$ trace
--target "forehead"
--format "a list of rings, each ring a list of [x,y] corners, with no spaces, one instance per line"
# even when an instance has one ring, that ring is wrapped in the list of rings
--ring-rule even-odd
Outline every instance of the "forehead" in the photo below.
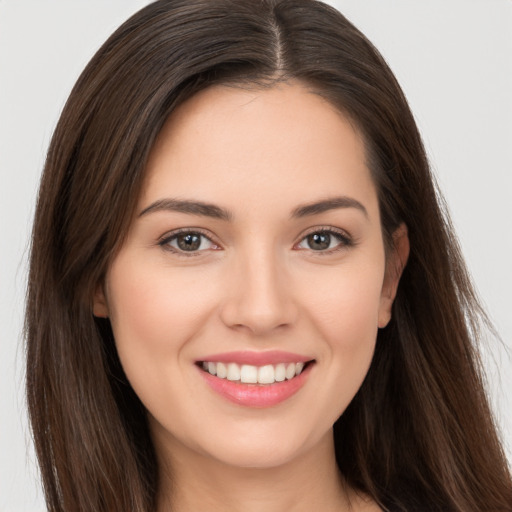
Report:
[[[376,195],[367,165],[363,138],[352,123],[326,100],[299,83],[285,83],[266,89],[245,89],[237,87],[217,86],[204,90],[179,106],[166,122],[151,153],[147,168],[141,206],[162,196],[187,197],[192,193],[201,199],[212,201],[240,202],[257,194],[277,193],[280,202],[304,200],[333,195],[337,193],[363,196]]]

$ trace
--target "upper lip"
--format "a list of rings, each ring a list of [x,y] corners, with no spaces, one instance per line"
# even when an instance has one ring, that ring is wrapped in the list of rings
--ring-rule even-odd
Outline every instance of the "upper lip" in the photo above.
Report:
[[[272,364],[306,362],[313,360],[315,358],[294,353],[276,350],[271,351],[238,351],[213,354],[200,359],[196,362],[212,362],[235,363],[240,365],[247,364],[245,365],[262,366]]]

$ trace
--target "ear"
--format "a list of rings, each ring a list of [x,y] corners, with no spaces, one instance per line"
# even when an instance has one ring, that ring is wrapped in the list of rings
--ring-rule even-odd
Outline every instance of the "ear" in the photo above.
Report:
[[[397,291],[400,278],[408,260],[410,248],[407,227],[402,223],[395,231],[392,236],[392,244],[391,251],[387,258],[385,273],[381,295],[378,319],[378,327],[381,328],[385,327],[391,319],[392,307]]]
[[[104,290],[104,285],[102,283],[97,285],[94,295],[93,300],[93,315],[97,317],[108,318],[109,314],[108,304]]]

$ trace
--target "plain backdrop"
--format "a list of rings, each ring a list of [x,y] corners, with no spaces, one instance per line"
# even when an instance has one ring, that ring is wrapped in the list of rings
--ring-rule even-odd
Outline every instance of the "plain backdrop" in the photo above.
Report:
[[[447,200],[460,241],[478,290],[503,340],[503,346],[491,339],[484,352],[489,378],[489,388],[508,454],[512,455],[512,363],[505,347],[512,353],[512,205],[512,0],[330,0],[338,8],[368,36],[384,55],[404,89],[423,135],[433,168]],[[0,0],[0,385],[0,512],[44,511],[26,417],[23,390],[23,343],[21,335],[29,234],[38,182],[49,140],[67,95],[83,67],[110,33],[131,14],[150,2],[139,0]]]

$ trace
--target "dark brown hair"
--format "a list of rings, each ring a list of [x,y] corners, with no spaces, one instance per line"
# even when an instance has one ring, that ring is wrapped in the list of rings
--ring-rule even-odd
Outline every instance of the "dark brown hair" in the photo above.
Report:
[[[353,120],[365,138],[369,164],[378,189],[383,232],[389,245],[392,231],[403,221],[408,227],[411,251],[399,288],[390,325],[379,331],[374,359],[362,387],[334,427],[337,465],[349,483],[370,495],[387,511],[450,511],[465,512],[509,510],[512,503],[511,479],[484,391],[476,343],[480,320],[485,317],[476,299],[432,177],[418,131],[403,94],[388,66],[370,42],[336,10],[314,0],[160,0],[141,10],[119,28],[94,56],[74,87],[52,138],[41,183],[33,232],[26,317],[28,406],[48,507],[51,512],[153,511],[159,470],[146,423],[145,410],[128,383],[118,359],[108,320],[92,317],[92,296],[123,240],[139,196],[148,154],[166,118],[188,97],[216,83],[268,87],[278,80],[299,80],[330,101]]]

